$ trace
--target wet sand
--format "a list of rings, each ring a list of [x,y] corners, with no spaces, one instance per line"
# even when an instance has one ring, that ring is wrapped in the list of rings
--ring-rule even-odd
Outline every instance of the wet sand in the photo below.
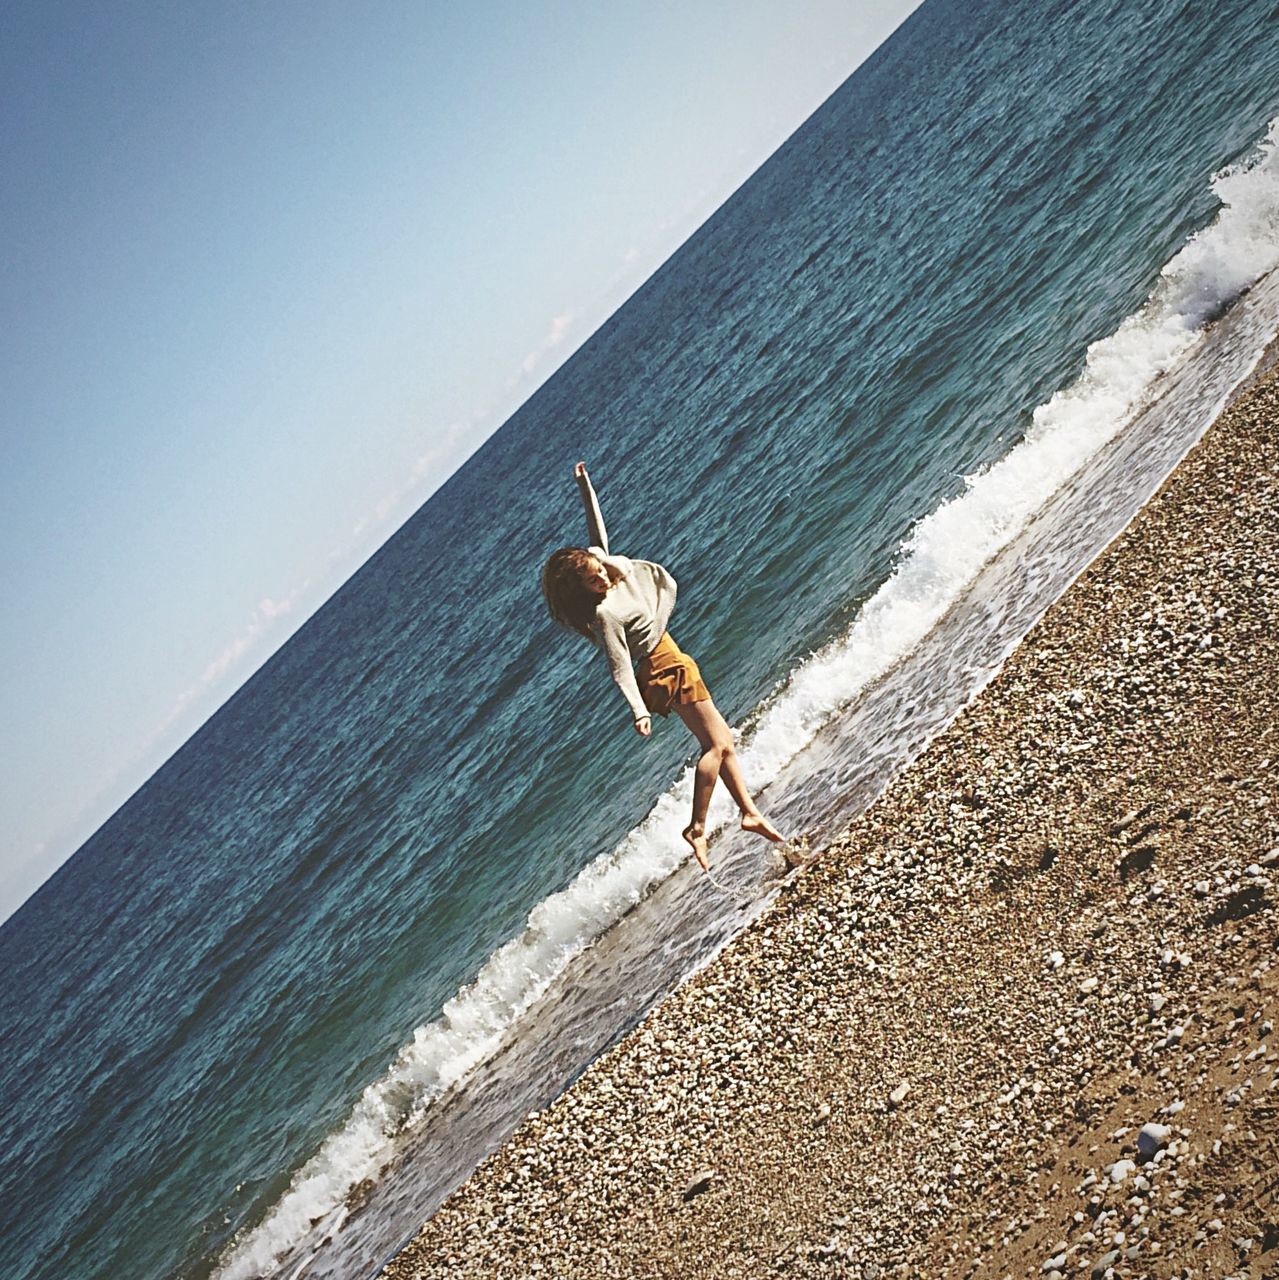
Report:
[[[776,903],[478,1168],[384,1270],[394,1280],[412,1277],[1048,1276],[1279,1276],[1279,1040],[1271,1033],[1279,1007],[1279,377],[1272,371],[1236,400],[1133,521],[1044,616],[986,689],[841,837],[789,881]]]

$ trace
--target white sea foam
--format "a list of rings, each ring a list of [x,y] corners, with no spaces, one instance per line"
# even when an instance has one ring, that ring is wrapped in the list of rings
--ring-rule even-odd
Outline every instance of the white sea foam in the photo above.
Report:
[[[740,755],[753,788],[765,787],[847,701],[914,647],[997,552],[1021,531],[1045,502],[1132,418],[1158,378],[1202,339],[1205,323],[1279,263],[1279,117],[1253,157],[1215,176],[1212,187],[1223,204],[1215,220],[1169,260],[1150,299],[1112,335],[1090,346],[1081,377],[1038,409],[1023,440],[917,525],[904,545],[894,573],[865,605],[844,635],[801,664],[759,720]],[[530,914],[524,931],[492,954],[473,982],[448,1001],[439,1018],[417,1030],[381,1079],[365,1089],[347,1120],[305,1165],[260,1225],[235,1244],[219,1274],[219,1280],[244,1280],[270,1271],[286,1253],[336,1228],[346,1194],[363,1179],[375,1177],[394,1152],[396,1137],[419,1117],[431,1100],[494,1052],[505,1036],[568,963],[658,882],[687,861],[680,834],[690,805],[692,775],[689,769],[613,852],[588,865],[566,889],[541,901]],[[718,797],[710,825],[722,824],[730,806]]]

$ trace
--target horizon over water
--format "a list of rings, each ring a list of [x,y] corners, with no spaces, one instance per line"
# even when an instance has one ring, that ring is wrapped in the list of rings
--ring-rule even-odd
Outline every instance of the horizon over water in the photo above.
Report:
[[[570,468],[580,456],[591,467],[615,551],[666,563],[681,585],[670,631],[698,659],[767,813],[819,846],[942,729],[1037,617],[1180,458],[1279,328],[1279,13],[1271,0],[1216,4],[925,2],[834,94],[3,927],[0,1271],[15,1276],[366,1276],[530,1110],[547,1104],[672,985],[705,961],[768,903],[776,885],[766,850],[732,832],[722,791],[712,810],[715,887],[694,873],[679,835],[689,807],[692,741],[673,719],[640,740],[598,654],[545,620],[537,574],[550,549],[587,540]],[[498,567],[477,592],[473,564]]]

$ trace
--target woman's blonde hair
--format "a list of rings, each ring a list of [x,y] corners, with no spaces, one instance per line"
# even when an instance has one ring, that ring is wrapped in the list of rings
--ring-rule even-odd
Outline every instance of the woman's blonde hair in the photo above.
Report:
[[[556,551],[548,558],[541,575],[542,591],[551,617],[556,623],[580,634],[595,644],[599,641],[591,626],[595,619],[597,609],[606,593],[590,580],[597,557],[582,548],[566,547]],[[620,576],[613,566],[604,563],[605,572],[614,582]]]

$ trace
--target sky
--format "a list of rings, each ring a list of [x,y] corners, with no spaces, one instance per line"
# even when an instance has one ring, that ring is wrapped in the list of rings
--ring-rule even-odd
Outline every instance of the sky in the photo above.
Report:
[[[0,10],[0,412],[0,680],[0,919],[6,917],[166,760],[767,157],[915,7],[909,0],[649,0],[635,4],[282,0],[261,5],[123,0],[111,5],[13,1]]]

